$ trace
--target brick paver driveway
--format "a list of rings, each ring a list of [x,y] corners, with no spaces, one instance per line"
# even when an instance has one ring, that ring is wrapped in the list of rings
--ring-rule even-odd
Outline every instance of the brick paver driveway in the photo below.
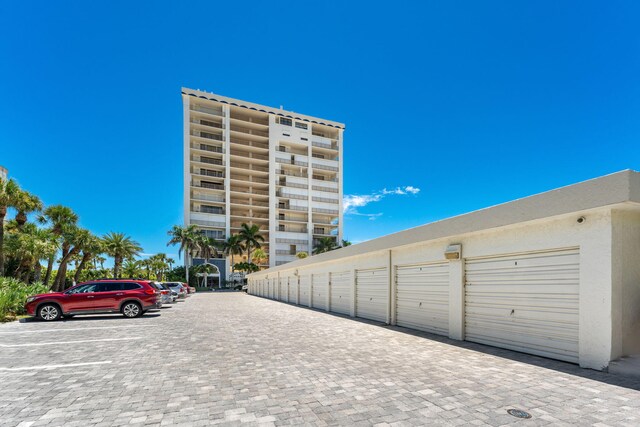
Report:
[[[335,425],[499,425],[508,424],[537,425],[589,424],[639,426],[640,418],[640,383],[610,375],[581,369],[573,365],[467,343],[460,343],[425,334],[413,334],[400,328],[389,328],[237,293],[199,294],[176,306],[135,320],[117,316],[85,317],[57,323],[17,322],[0,326],[0,426],[179,425],[192,426],[216,424]],[[532,419],[522,421],[505,413],[510,407],[530,411]]]

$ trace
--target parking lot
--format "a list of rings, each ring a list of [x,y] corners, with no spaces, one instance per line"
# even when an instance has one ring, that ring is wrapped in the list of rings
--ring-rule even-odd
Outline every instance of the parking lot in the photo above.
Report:
[[[130,320],[120,315],[86,316],[58,322],[23,321],[0,325],[0,426],[210,425],[214,424],[315,425],[514,425],[640,425],[640,382],[580,368],[570,364],[381,325],[341,317],[239,293],[197,294],[171,307],[147,313],[144,317]],[[522,421],[506,413],[507,409],[523,409],[533,416]]]

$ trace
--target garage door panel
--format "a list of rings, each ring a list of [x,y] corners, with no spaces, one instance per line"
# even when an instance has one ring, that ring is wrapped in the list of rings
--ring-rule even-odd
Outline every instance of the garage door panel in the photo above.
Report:
[[[309,304],[310,293],[309,286],[309,277],[306,275],[299,277],[300,285],[299,284],[300,300],[300,305],[308,306]]]
[[[351,271],[346,271],[344,272],[331,273],[330,300],[330,310],[333,312],[350,315],[351,307]]]
[[[465,335],[468,340],[573,362],[578,361],[579,285],[579,253],[577,249],[570,249],[470,260],[466,261]]]
[[[448,263],[438,263],[434,264],[424,264],[408,266],[397,266],[396,271],[396,324],[406,327],[444,335],[448,335],[449,321],[449,286],[448,282],[449,272]]]
[[[320,274],[312,274],[312,289],[313,293],[312,304],[313,308],[322,309],[326,310],[327,306],[328,288],[328,274],[324,273]]]
[[[361,270],[356,271],[356,316],[364,318],[383,322],[387,322],[388,292],[389,294],[388,283],[388,271],[385,267],[381,269]]]
[[[289,302],[294,304],[297,303],[298,293],[298,281],[297,277],[290,277],[289,280]]]

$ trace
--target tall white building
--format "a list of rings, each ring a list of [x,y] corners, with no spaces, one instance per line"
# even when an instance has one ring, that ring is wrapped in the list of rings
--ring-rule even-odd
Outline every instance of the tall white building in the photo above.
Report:
[[[295,260],[298,252],[311,253],[316,240],[323,237],[334,238],[339,243],[343,236],[342,196],[343,192],[342,165],[342,148],[344,124],[196,90],[182,88],[184,115],[184,200],[185,224],[196,224],[210,237],[222,241],[239,231],[242,223],[259,225],[265,239],[264,249],[269,255],[269,261],[263,266],[276,266]],[[230,260],[214,260],[221,270],[221,277],[226,277]]]

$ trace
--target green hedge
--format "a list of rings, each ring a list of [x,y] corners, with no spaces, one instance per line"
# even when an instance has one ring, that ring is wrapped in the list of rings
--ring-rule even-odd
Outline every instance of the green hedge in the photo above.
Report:
[[[0,277],[0,321],[6,321],[14,319],[18,315],[25,314],[24,309],[24,305],[28,296],[38,294],[49,292],[49,288],[40,283],[26,284],[12,278],[6,278]]]

